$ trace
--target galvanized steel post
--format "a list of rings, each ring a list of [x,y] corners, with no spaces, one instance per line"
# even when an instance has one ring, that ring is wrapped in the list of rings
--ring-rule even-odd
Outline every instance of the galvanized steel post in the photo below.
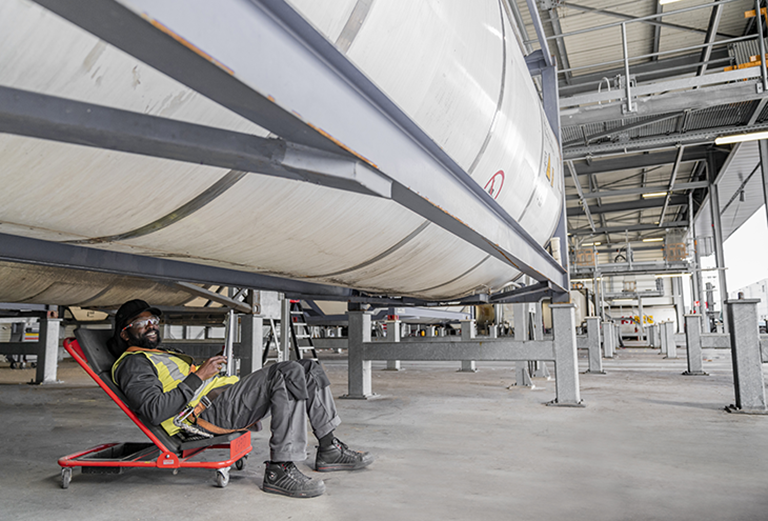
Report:
[[[616,344],[616,335],[614,331],[614,327],[615,325],[613,321],[604,321],[602,325],[603,335],[603,356],[606,358],[613,358],[614,356]]]
[[[365,349],[364,344],[371,341],[371,314],[363,311],[348,311],[348,394],[343,397],[347,398],[364,399],[372,396],[371,361],[365,359]]]
[[[602,368],[602,360],[600,344],[600,317],[586,317],[587,327],[588,357],[589,366],[588,367],[587,373],[592,373],[605,374]]]
[[[688,369],[682,375],[708,375],[703,369],[701,338],[702,330],[701,324],[702,316],[697,314],[685,314],[685,329],[687,348],[687,357]]]
[[[576,336],[575,325],[574,304],[551,304],[553,336],[553,343],[555,354],[555,368],[556,398],[552,405],[566,405],[577,406],[582,404],[580,396]]]
[[[663,333],[665,339],[666,340],[662,341],[666,343],[666,358],[671,359],[676,359],[677,357],[676,345],[674,336],[675,332],[674,324],[671,320],[663,324],[664,328]]]
[[[241,334],[240,365],[240,375],[244,376],[261,368],[262,364],[263,339],[263,317],[250,314],[240,314]]]
[[[401,321],[397,319],[395,320],[389,320],[385,322],[386,326],[386,340],[389,342],[400,342],[401,338]],[[401,362],[398,360],[387,360],[387,370],[398,371],[401,369]]]
[[[528,304],[518,303],[520,304],[513,304],[514,336],[514,340],[521,341],[529,340],[528,327]],[[528,368],[528,361],[516,361],[516,374],[515,385],[532,387],[532,382]]]
[[[475,338],[476,326],[475,320],[461,321],[461,335],[462,341],[470,341]],[[476,372],[476,362],[473,360],[462,360],[459,372]]]
[[[59,340],[59,330],[61,319],[55,318],[45,318],[41,317],[39,321],[39,337],[38,344],[39,348],[38,353],[35,382],[44,384],[57,382],[57,371]]]
[[[729,310],[728,315],[731,344],[735,394],[735,404],[725,408],[730,412],[738,412],[756,414],[767,414],[768,410],[766,406],[765,385],[763,374],[757,314],[757,306],[759,299],[726,300]]]

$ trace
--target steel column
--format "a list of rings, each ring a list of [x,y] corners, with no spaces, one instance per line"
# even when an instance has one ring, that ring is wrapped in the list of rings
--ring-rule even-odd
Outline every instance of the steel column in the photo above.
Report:
[[[524,341],[529,340],[528,315],[528,309],[529,307],[527,303],[521,303],[517,304],[513,304],[514,338],[517,341]],[[522,386],[532,387],[532,382],[527,362],[522,362],[518,361],[516,364],[516,372],[515,385]]]
[[[461,321],[461,338],[464,343],[472,340],[476,337],[476,320]],[[476,361],[472,360],[462,360],[459,372],[477,372]]]
[[[665,358],[672,359],[677,359],[677,354],[675,338],[674,337],[675,333],[675,329],[674,324],[671,320],[662,324],[663,327],[662,332],[662,345],[666,345],[665,353],[666,353]]]
[[[401,320],[389,320],[385,322],[386,328],[386,342],[401,342]],[[388,360],[386,369],[392,371],[399,371],[401,368],[401,364],[400,360]]]
[[[719,195],[719,190],[718,185],[713,182],[717,173],[715,170],[715,162],[711,152],[708,154],[707,169],[707,175],[710,182],[709,191],[709,200],[714,239],[716,261],[717,265],[719,278],[720,300],[721,309],[723,314],[723,324],[724,332],[728,332],[729,322],[727,318],[727,310],[724,302],[728,299],[727,281],[726,281],[724,252]]]
[[[681,374],[695,376],[708,374],[703,369],[702,344],[701,338],[702,332],[702,316],[697,314],[685,314],[685,329],[687,349],[687,364],[688,370]]]
[[[555,366],[556,400],[550,405],[578,406],[582,404],[579,387],[579,379],[575,325],[574,304],[552,304],[550,308],[552,313],[553,345],[555,354]]]
[[[768,409],[766,405],[765,384],[763,375],[757,312],[757,305],[760,299],[744,299],[742,300],[729,300],[725,303],[729,306],[728,318],[730,325],[730,334],[735,395],[735,404],[725,408],[730,412],[737,412],[757,414],[768,414]]]
[[[602,322],[603,336],[603,350],[605,358],[614,358],[616,346],[616,334],[614,331],[615,323],[612,321],[604,321]]]
[[[587,373],[605,374],[605,373],[602,367],[602,360],[600,344],[600,317],[586,317],[587,327],[588,361],[588,368]]]
[[[62,319],[41,317],[39,320],[39,340],[38,340],[36,376],[35,383],[49,384],[57,382],[57,371],[59,340],[59,330]]]
[[[348,318],[348,393],[344,398],[366,399],[372,396],[371,361],[365,359],[365,349],[364,344],[371,341],[371,314],[363,311],[352,310],[347,312]]]
[[[240,373],[241,377],[262,368],[263,334],[263,317],[249,313],[240,315],[241,339],[240,346]]]

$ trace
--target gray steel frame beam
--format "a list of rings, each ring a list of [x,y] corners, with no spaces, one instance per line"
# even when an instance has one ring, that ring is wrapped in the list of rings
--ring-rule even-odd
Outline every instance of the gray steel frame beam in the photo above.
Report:
[[[677,156],[677,150],[667,151],[653,151],[649,153],[630,156],[621,155],[597,160],[591,158],[573,161],[579,176],[607,173],[630,169],[635,170],[642,168],[674,163]],[[685,147],[682,163],[707,159],[705,146]]]
[[[608,197],[634,195],[667,191],[677,191],[692,190],[709,187],[707,181],[699,181],[697,182],[681,183],[673,185],[671,188],[665,185],[657,185],[647,186],[617,190],[603,190],[585,193],[583,197],[585,199],[603,198]],[[566,200],[578,200],[582,198],[581,195],[569,195]]]
[[[768,130],[768,122],[752,125],[736,125],[705,129],[698,131],[690,131],[685,133],[636,139],[628,142],[613,142],[581,147],[574,147],[563,150],[564,160],[584,158],[596,155],[618,151],[631,152],[637,152],[676,145],[703,144],[712,143],[719,136],[734,133],[747,133]]]
[[[758,146],[759,152],[762,183],[764,203],[764,210],[766,213],[766,217],[768,217],[768,140],[758,140]]]
[[[677,175],[678,170],[682,159],[684,151],[684,147],[680,147],[679,151],[672,170],[669,184],[667,188],[667,193],[664,199],[664,203],[659,221],[659,228],[663,227],[664,220],[668,206],[669,206],[672,195],[672,189],[675,183]],[[687,199],[686,204],[687,206]]]
[[[222,1],[212,4],[201,0],[193,2],[179,0],[158,3],[147,0],[135,0],[128,9],[120,0],[86,0],[64,3],[54,0],[36,0],[41,5],[211,99],[293,143],[343,154],[369,162],[368,157],[378,157],[378,169],[393,180],[392,199],[505,263],[538,280],[551,280],[560,291],[567,292],[567,272],[495,201],[370,80],[283,0]],[[248,33],[238,33],[238,45],[232,44],[231,31],[248,23]],[[322,121],[323,130],[307,122]],[[195,42],[184,41],[184,37],[193,33]]]
[[[704,8],[712,7],[711,3],[710,5],[699,5],[655,14],[642,17],[635,17],[628,15],[618,15],[625,20],[623,21],[578,30],[563,34],[562,37],[573,36],[608,28],[619,26],[623,23],[632,22],[645,22],[654,20],[654,19],[688,12]],[[727,4],[736,2],[741,0],[718,0],[715,4]],[[683,29],[688,27],[681,26],[675,28]],[[699,29],[695,32],[706,32],[703,30]],[[564,4],[567,6],[571,6],[571,4]],[[554,39],[554,37],[550,37],[547,39]],[[588,10],[593,8],[584,8]],[[624,17],[629,17],[628,19]]]
[[[234,309],[243,313],[251,313],[252,311],[251,306],[244,303],[244,302],[233,299],[206,289],[196,285],[184,282],[177,282],[170,285],[173,287],[189,293],[195,296],[205,298],[223,305],[229,308]]]
[[[717,36],[717,32],[720,22],[723,8],[722,4],[715,3],[712,10],[705,40],[707,46],[702,51],[700,61],[702,62],[696,75],[701,76],[707,71],[707,63],[710,58],[712,50],[712,45],[715,41]]]
[[[196,283],[210,283],[284,292],[292,297],[303,297],[307,295],[316,295],[328,300],[347,300],[354,294],[351,289],[288,279],[173,260],[148,257],[81,246],[47,241],[0,233],[0,260],[6,261],[134,276],[175,283],[181,281]]]
[[[588,204],[585,199],[583,191],[574,167],[572,161],[567,161],[566,163],[570,174],[572,178],[578,193],[579,199],[581,203],[583,211],[585,214],[589,223],[590,227],[593,232],[595,231],[595,227],[593,219]]]
[[[768,93],[756,88],[760,80],[749,80],[729,84],[680,92],[674,92],[638,99],[636,105],[637,110],[632,116],[659,117],[663,119],[678,116],[686,110],[695,111],[713,107],[764,99],[768,98]],[[564,128],[597,123],[627,118],[621,110],[621,102],[615,102],[598,105],[590,105],[560,110],[561,123]],[[564,106],[570,103],[572,98],[563,98],[561,101]],[[645,122],[638,122],[638,124],[650,124],[656,120],[649,120]],[[616,133],[616,129],[605,134]],[[597,139],[594,135],[589,139]]]
[[[604,204],[601,206],[589,206],[589,210],[592,214],[609,213],[626,211],[643,210],[653,208],[660,208],[664,206],[664,198],[656,198],[646,199],[635,201],[629,201],[617,203]],[[670,197],[669,206],[674,206],[687,205],[687,197],[683,195]],[[572,207],[567,210],[568,217],[580,215],[585,211],[580,207]]]
[[[653,61],[633,65],[632,72],[638,81],[648,82],[661,80],[668,77],[672,71],[684,72],[689,69],[692,71],[698,68],[700,53],[688,53],[678,56],[658,59],[658,55],[651,56]],[[602,78],[612,78],[623,73],[623,66],[593,73],[586,73],[572,78],[572,83],[567,85],[561,81],[561,92],[572,96],[586,92],[593,92]],[[732,62],[726,48],[717,48],[712,50],[710,58],[710,64],[728,65]],[[654,49],[653,55],[659,50]]]
[[[637,224],[622,226],[617,226],[601,228],[596,228],[594,232],[587,228],[579,229],[571,229],[570,232],[572,236],[588,236],[602,234],[622,233],[626,231],[631,232],[655,230],[658,230],[658,225],[651,223],[645,224]],[[689,222],[687,221],[672,221],[665,223],[664,228],[680,228],[689,226]]]
[[[706,31],[698,28],[653,20],[657,17],[659,18],[670,13],[657,12],[656,16],[639,18],[634,16],[591,7],[583,6],[569,2],[564,2],[563,5],[567,8],[620,19],[627,21],[637,21],[655,26],[659,28],[664,27],[685,31],[699,33],[706,33]],[[718,36],[729,38],[734,36],[718,32]]]
[[[755,67],[749,67],[730,71],[713,73],[700,76],[636,85],[632,90],[633,97],[645,96],[678,90],[737,81],[746,80],[760,76],[760,71]],[[617,100],[624,100],[624,91],[620,89],[609,91],[595,92],[561,98],[561,107],[569,107],[595,103],[605,103]]]
[[[117,109],[0,86],[0,132],[8,133],[149,156],[281,177],[320,184],[333,188],[390,198],[392,181],[358,159],[300,145],[291,144],[279,139],[271,139]]]
[[[633,122],[595,134],[586,136],[586,139],[578,138],[568,142],[563,143],[563,146],[567,146],[578,143],[583,143],[587,145],[593,141],[603,138],[608,137],[626,132],[671,119],[679,118],[682,113],[677,113],[660,115],[652,118]],[[579,126],[583,126],[583,124],[579,124]]]

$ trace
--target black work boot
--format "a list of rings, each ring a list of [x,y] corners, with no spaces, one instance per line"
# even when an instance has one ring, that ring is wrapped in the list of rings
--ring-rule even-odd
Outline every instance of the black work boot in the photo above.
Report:
[[[319,472],[325,472],[343,470],[357,470],[365,467],[372,463],[373,457],[367,452],[360,452],[349,449],[346,444],[334,437],[333,442],[330,446],[324,448],[320,447],[317,452],[315,469]]]
[[[322,495],[325,491],[325,486],[323,481],[318,479],[313,479],[306,476],[297,468],[293,462],[280,463],[266,462],[263,485],[263,490],[266,492],[285,495],[290,497],[305,498],[316,497]]]

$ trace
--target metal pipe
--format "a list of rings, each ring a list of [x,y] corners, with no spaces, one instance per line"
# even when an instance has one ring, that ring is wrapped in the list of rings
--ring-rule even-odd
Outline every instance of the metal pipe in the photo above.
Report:
[[[632,104],[630,85],[629,63],[628,54],[628,50],[626,30],[626,23],[622,23],[621,27],[622,31],[622,38],[624,59],[626,98],[627,102],[625,112],[630,113],[635,111]]]
[[[766,70],[765,55],[765,48],[763,32],[763,22],[760,4],[760,0],[755,0],[757,25],[758,27],[759,44],[760,52],[761,74],[764,90],[768,90],[768,74]]]
[[[536,32],[541,49],[544,55],[544,59],[548,67],[554,65],[551,54],[548,47],[547,38],[545,35],[537,7],[534,0],[526,0],[534,27]]]
[[[678,170],[683,156],[685,146],[680,146],[673,168],[670,181],[668,186],[664,204],[661,215],[659,221],[659,228],[663,227],[663,223],[668,206],[671,198],[672,190],[674,186]]]
[[[667,54],[674,54],[687,51],[695,50],[707,47],[711,45],[713,47],[748,40],[755,39],[757,35],[746,35],[716,42],[709,44],[702,44],[670,50],[662,51],[635,56],[632,60],[642,60]],[[604,66],[623,62],[623,59],[619,59],[582,66],[558,70],[559,73],[576,71],[585,69],[596,68]],[[655,70],[652,72],[659,72]]]
[[[547,39],[554,39],[562,37],[567,37],[608,28],[614,27],[628,23],[640,22],[663,17],[705,8],[711,8],[717,6],[735,2],[741,0],[720,0],[719,2],[707,3],[699,5],[667,12],[660,13],[636,18],[623,22],[615,22],[595,27],[583,29],[548,37]],[[528,0],[529,4],[532,0]]]
[[[587,217],[591,230],[594,232],[596,228],[588,205],[584,197],[584,194],[572,161],[566,161],[571,176],[573,180],[579,195],[580,201],[583,207],[585,213]]]
[[[234,345],[234,336],[236,331],[235,312],[231,308],[227,315],[226,341],[225,345],[226,367],[226,376],[231,376],[235,374],[234,359],[233,347]]]

